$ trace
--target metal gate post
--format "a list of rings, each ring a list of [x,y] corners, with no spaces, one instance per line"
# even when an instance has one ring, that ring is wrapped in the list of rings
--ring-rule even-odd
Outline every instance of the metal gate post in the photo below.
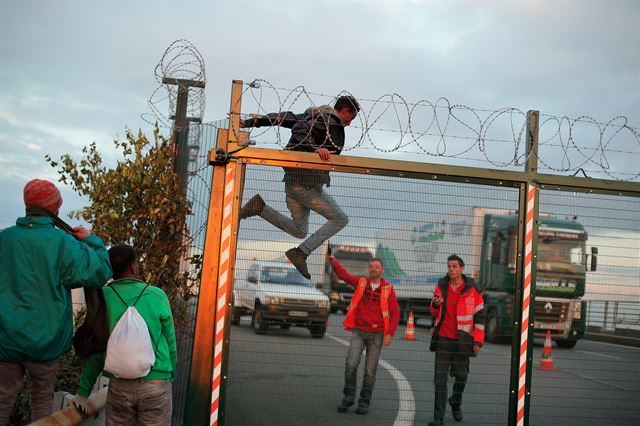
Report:
[[[239,201],[241,197],[244,165],[232,163],[215,165],[212,179],[202,271],[195,330],[184,423],[188,425],[217,425],[220,411],[220,381],[222,369],[222,359],[226,357],[222,350],[225,331],[228,335],[227,308],[233,280],[233,271],[238,222]],[[230,128],[239,129],[242,82],[234,80],[232,86],[230,120]],[[217,148],[226,151],[229,141],[237,141],[237,133],[221,130],[218,135]],[[215,158],[215,150],[209,158]]]
[[[539,201],[537,184],[530,179],[521,185],[519,197],[518,222],[518,258],[516,275],[515,304],[516,319],[513,328],[513,334],[509,413],[509,425],[527,426],[529,422],[529,413],[531,389],[531,373],[533,349],[532,341],[534,332],[535,278],[537,251],[538,211]],[[528,111],[527,116],[527,158],[526,171],[532,176],[537,175],[538,143],[538,111]]]
[[[239,208],[244,178],[244,165],[239,161],[238,163],[228,163],[226,170],[224,201],[222,221],[220,251],[219,270],[217,284],[213,363],[210,425],[224,425],[228,362],[230,335],[232,300],[235,266],[235,256],[236,252]]]

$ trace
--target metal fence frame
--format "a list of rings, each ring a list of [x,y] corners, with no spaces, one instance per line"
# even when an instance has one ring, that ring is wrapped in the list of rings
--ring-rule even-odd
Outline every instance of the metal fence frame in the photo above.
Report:
[[[208,163],[214,167],[209,203],[204,256],[186,401],[185,425],[224,424],[229,344],[231,299],[238,228],[238,217],[244,182],[245,166],[254,164],[318,169],[368,175],[398,176],[407,178],[515,187],[519,189],[518,232],[518,250],[511,364],[508,424],[513,425],[528,425],[533,345],[529,344],[533,337],[533,311],[528,308],[534,304],[537,243],[538,189],[610,194],[640,198],[640,183],[555,175],[538,173],[538,111],[529,111],[527,115],[527,164],[523,172],[455,166],[351,156],[335,156],[326,164],[312,153],[253,148],[247,147],[248,133],[239,131],[242,81],[234,80],[232,84],[229,129],[218,129],[217,150],[211,150]]]

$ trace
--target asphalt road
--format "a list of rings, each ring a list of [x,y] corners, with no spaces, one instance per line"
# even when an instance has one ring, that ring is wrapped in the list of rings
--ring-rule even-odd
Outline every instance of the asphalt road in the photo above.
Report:
[[[343,415],[335,410],[342,396],[344,362],[350,334],[340,326],[344,315],[332,315],[330,326],[324,339],[312,339],[307,329],[299,328],[284,330],[272,326],[266,335],[255,335],[249,324],[249,317],[244,317],[240,326],[232,326],[224,425],[297,425],[426,425],[432,417],[434,388],[432,383],[434,354],[428,351],[428,328],[417,326],[415,341],[403,339],[405,329],[401,325],[392,345],[383,349],[370,412],[366,415],[356,415],[353,409]],[[574,349],[553,348],[554,371],[543,371],[538,368],[544,343],[535,341],[530,425],[640,425],[640,349],[582,340]],[[463,401],[464,424],[479,424],[496,425],[507,424],[511,346],[486,344],[478,357],[471,360],[471,370]],[[456,424],[448,410],[444,421],[448,424]]]

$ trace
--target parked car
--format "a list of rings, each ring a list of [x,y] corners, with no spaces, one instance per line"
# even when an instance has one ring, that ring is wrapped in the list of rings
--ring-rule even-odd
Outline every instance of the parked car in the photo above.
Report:
[[[259,334],[265,333],[270,325],[277,325],[284,329],[294,326],[307,327],[314,338],[322,338],[326,331],[330,308],[330,302],[329,298],[301,275],[292,264],[280,262],[255,262],[249,268],[246,279],[237,279],[234,286],[233,299],[232,324],[236,325],[240,323],[241,315],[251,314],[254,331]]]

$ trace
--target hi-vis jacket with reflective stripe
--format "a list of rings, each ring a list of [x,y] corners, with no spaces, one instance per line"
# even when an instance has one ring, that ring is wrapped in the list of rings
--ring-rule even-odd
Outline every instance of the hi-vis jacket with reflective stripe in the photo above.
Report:
[[[474,280],[466,275],[462,275],[465,282],[457,307],[457,329],[460,336],[459,340],[464,341],[468,336],[472,338],[473,344],[482,345],[484,341],[485,318],[483,297],[477,289]],[[439,280],[438,285],[435,287],[434,296],[440,296],[443,300],[441,304],[436,308],[431,303],[430,310],[432,318],[435,318],[434,325],[435,332],[439,331],[443,310],[446,305],[449,282],[448,275]]]
[[[367,286],[367,278],[361,277],[358,282],[357,286],[348,309],[346,318],[343,323],[346,330],[352,330],[355,326],[355,318],[358,305],[363,296]],[[380,287],[381,294],[380,299],[380,304],[383,320],[383,331],[384,335],[393,335],[395,331],[395,326],[393,329],[393,333],[390,326],[389,297],[393,290],[391,284],[383,280],[382,281]]]
[[[355,276],[351,275],[334,259],[331,263],[333,269],[339,278],[349,285],[355,287],[355,291],[352,297],[350,305],[348,309],[346,318],[343,323],[345,329],[351,330],[357,327],[365,332],[377,331],[382,328],[384,335],[389,335],[394,336],[399,322],[399,310],[397,300],[392,286],[383,278],[381,278],[379,287],[374,293],[379,294],[379,305],[375,306],[377,303],[377,298],[366,300],[365,294],[370,282],[369,278]]]

